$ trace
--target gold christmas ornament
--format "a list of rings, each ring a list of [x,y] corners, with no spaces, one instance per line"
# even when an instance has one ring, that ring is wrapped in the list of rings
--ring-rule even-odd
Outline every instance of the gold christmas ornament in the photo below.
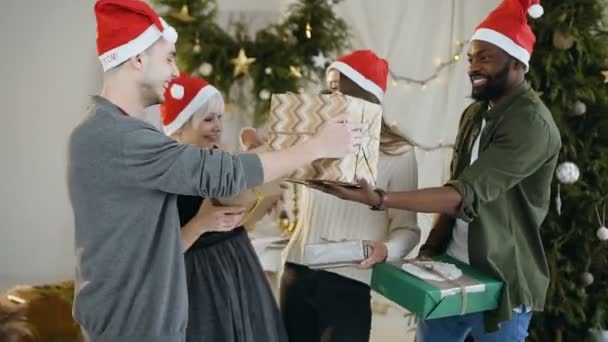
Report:
[[[302,78],[302,76],[301,69],[293,66],[291,66],[289,67],[290,71],[290,74],[295,77],[298,78]]]
[[[279,217],[277,224],[279,227],[280,232],[281,230],[282,235],[288,236],[289,234],[290,222],[289,218],[286,213],[286,212],[283,211]]]
[[[603,82],[604,84],[608,83],[608,70],[604,70],[603,72],[602,70],[602,74],[604,77],[604,82]]]
[[[575,42],[575,38],[571,35],[567,33],[561,32],[563,31],[554,31],[553,36],[553,44],[556,48],[564,50],[570,49],[574,44]]]
[[[282,210],[277,221],[277,225],[280,231],[282,236],[291,236],[295,230],[298,223],[299,213],[299,203],[298,190],[296,185],[290,185],[290,189],[292,190],[293,198],[293,206],[291,212],[291,220],[290,216],[285,209]]]
[[[251,58],[247,56],[245,51],[242,47],[239,51],[239,52],[237,57],[231,60],[231,63],[235,65],[234,70],[234,77],[236,77],[242,74],[249,74],[249,68],[252,63],[256,61],[256,58]]]
[[[187,23],[194,22],[196,19],[194,17],[190,16],[188,7],[187,5],[183,5],[180,11],[180,12],[171,14],[172,17],[179,20],[183,22],[189,22]]]
[[[309,22],[306,24],[305,31],[305,32],[307,39],[311,39],[312,35],[312,28]]]

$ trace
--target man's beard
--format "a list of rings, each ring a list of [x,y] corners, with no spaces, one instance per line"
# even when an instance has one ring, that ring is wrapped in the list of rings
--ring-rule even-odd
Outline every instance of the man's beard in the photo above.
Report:
[[[493,76],[484,75],[480,74],[473,74],[469,77],[478,76],[483,76],[488,78],[486,84],[478,88],[472,87],[471,97],[478,101],[490,101],[503,96],[506,91],[507,86],[510,63],[506,62],[500,70]]]

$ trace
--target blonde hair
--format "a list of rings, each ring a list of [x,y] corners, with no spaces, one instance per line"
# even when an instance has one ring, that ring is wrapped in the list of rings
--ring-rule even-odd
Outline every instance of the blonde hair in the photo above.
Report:
[[[223,114],[225,109],[224,97],[218,92],[214,94],[197,109],[185,124],[191,121],[195,118],[203,118],[210,113],[214,113]]]

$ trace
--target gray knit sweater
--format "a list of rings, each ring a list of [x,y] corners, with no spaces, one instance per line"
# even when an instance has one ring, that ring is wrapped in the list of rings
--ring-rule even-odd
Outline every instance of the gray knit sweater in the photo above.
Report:
[[[127,115],[103,97],[94,97],[84,120],[72,133],[69,142],[68,171],[68,187],[75,220],[76,278],[74,317],[80,323],[88,340],[98,342],[179,342],[184,341],[188,307],[183,254],[181,246],[176,198],[177,194],[211,197],[229,196],[262,183],[263,173],[261,162],[256,155],[250,154],[235,156],[217,151],[203,150],[191,145],[178,144],[151,126]]]

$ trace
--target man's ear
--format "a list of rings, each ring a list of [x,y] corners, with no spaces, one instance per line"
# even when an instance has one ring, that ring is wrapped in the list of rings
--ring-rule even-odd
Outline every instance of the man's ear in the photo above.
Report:
[[[179,140],[181,138],[182,134],[183,133],[182,128],[180,128],[170,135],[171,138],[175,140]]]
[[[525,66],[524,63],[517,59],[513,57],[511,57],[512,61],[512,68],[515,70],[525,70]]]
[[[143,68],[143,59],[145,58],[144,53],[140,53],[136,55],[130,58],[129,57],[128,63],[134,68],[140,70]]]

